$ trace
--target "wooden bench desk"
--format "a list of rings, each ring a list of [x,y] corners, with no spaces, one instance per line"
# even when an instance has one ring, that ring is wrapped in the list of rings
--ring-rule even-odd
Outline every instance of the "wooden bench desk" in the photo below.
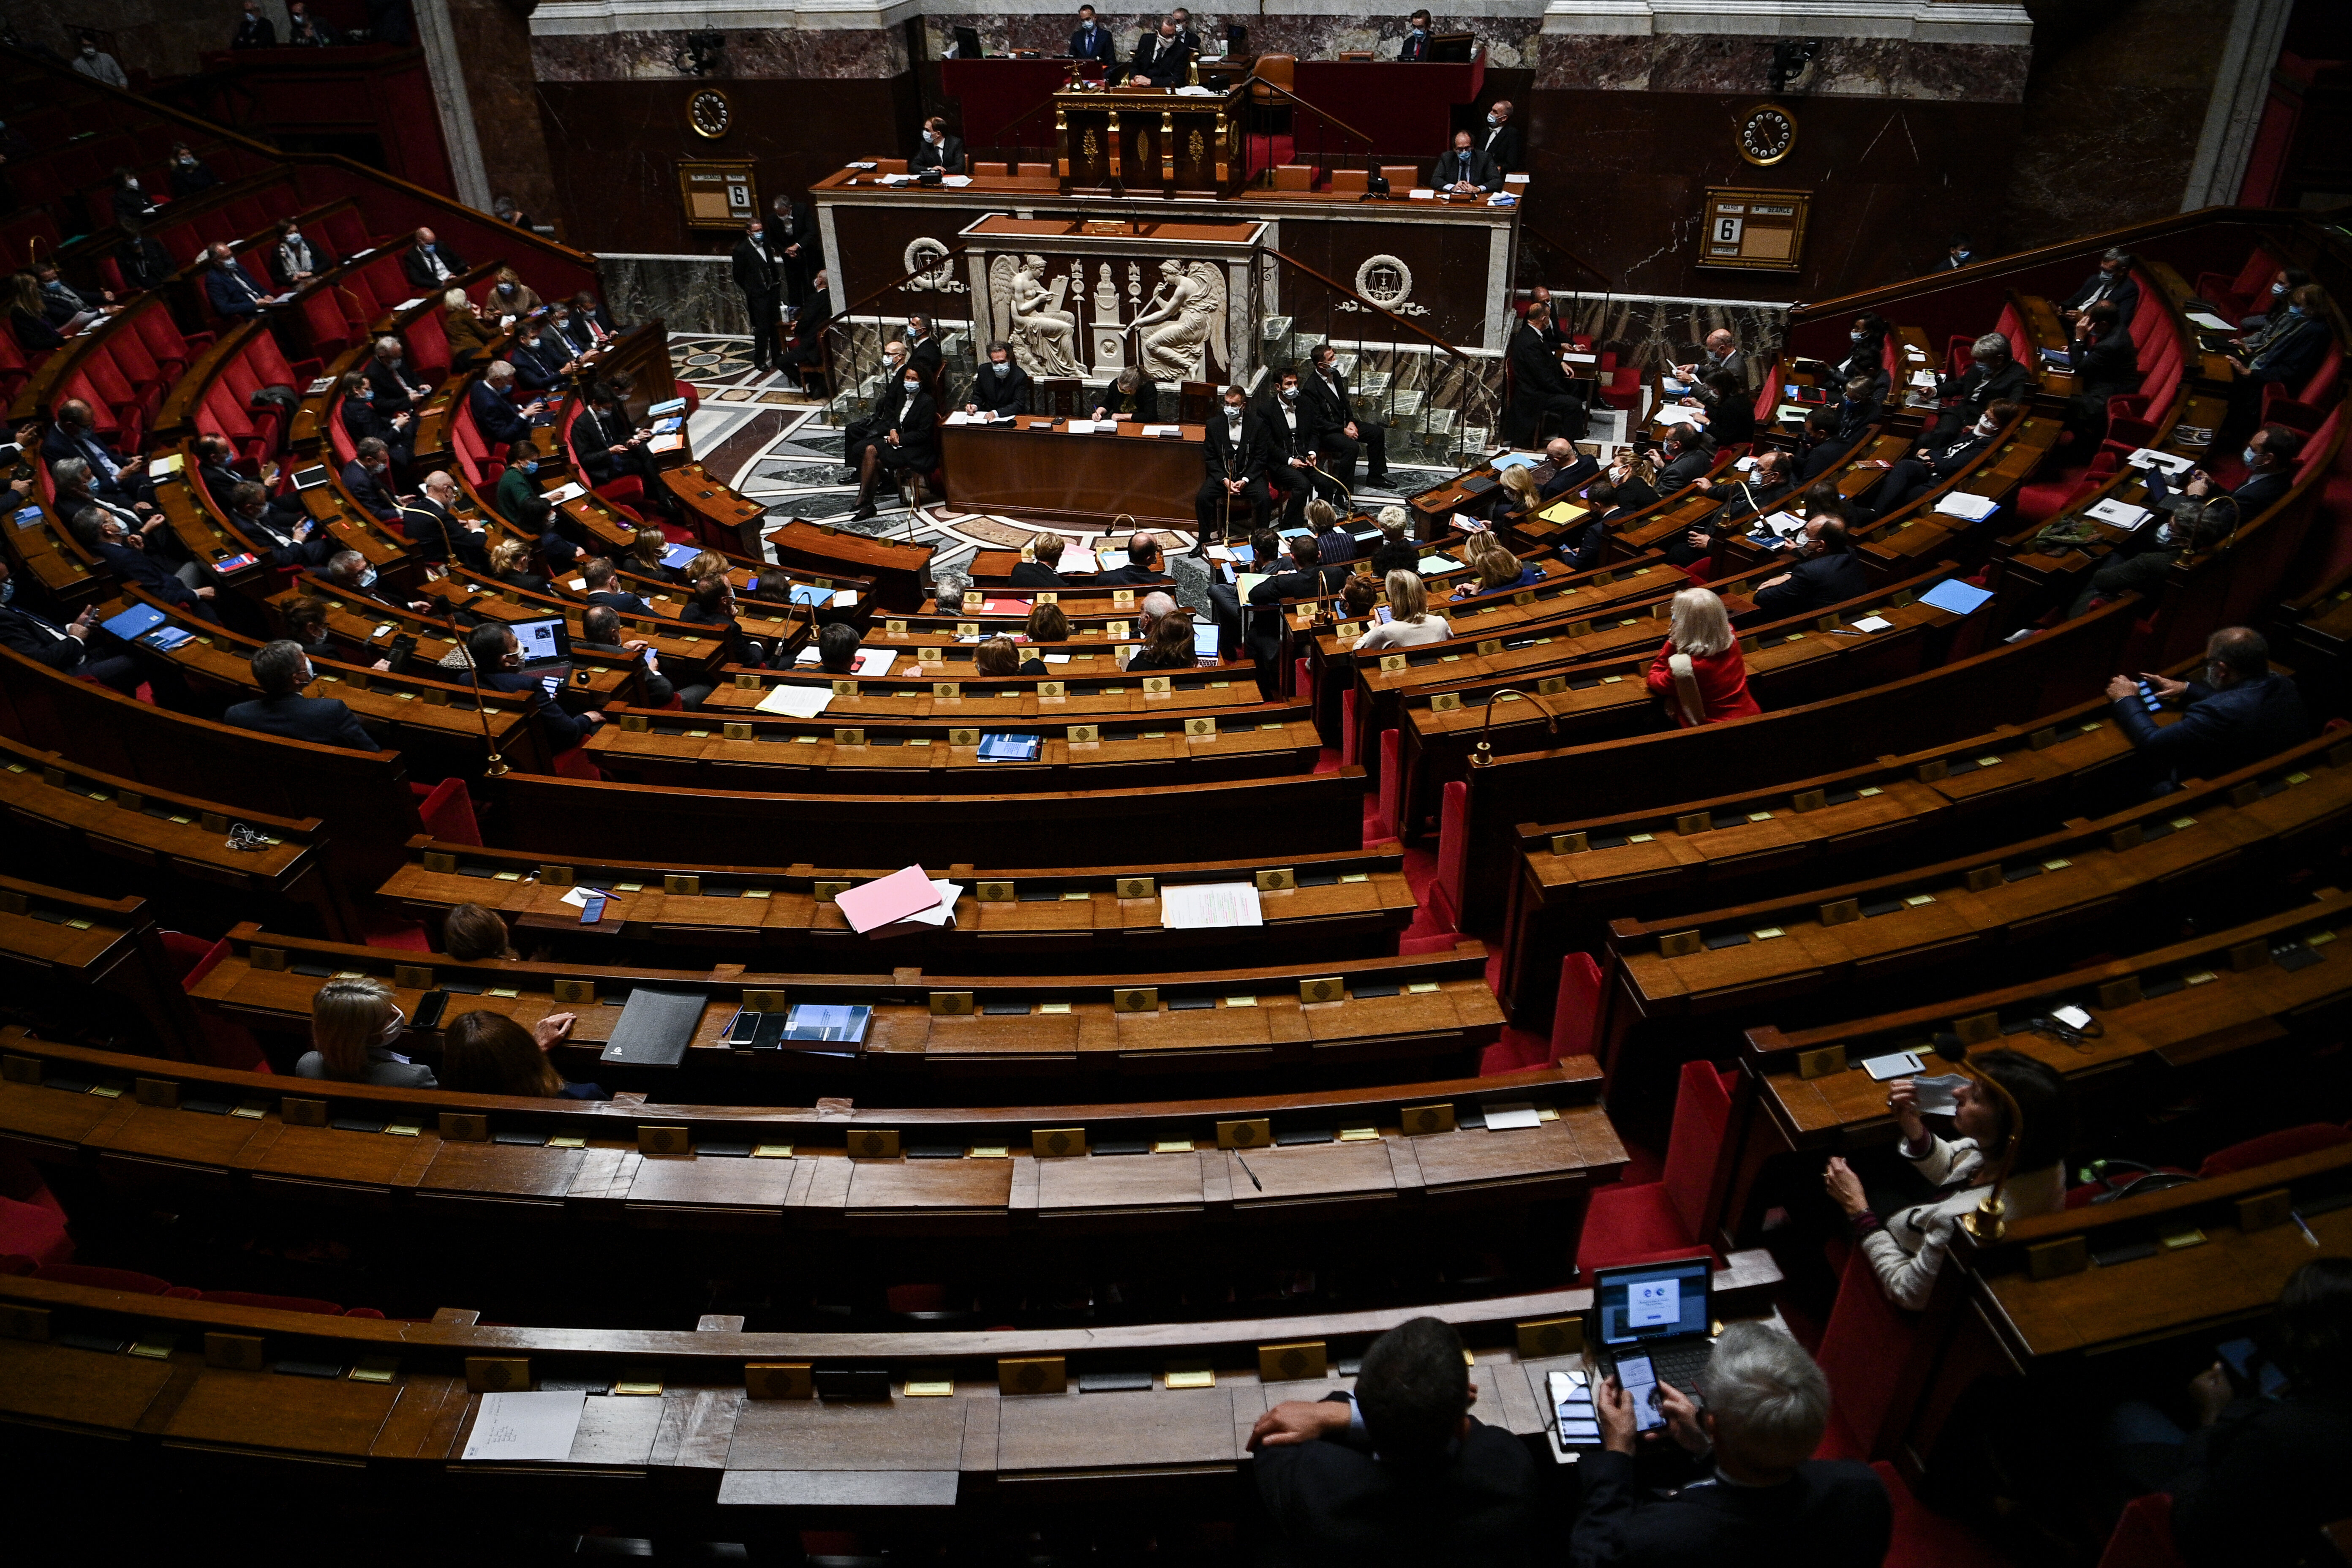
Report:
[[[0,875],[0,974],[12,993],[12,1007],[57,1033],[181,1056],[196,1047],[195,1016],[173,975],[145,900],[136,896],[112,900]]]

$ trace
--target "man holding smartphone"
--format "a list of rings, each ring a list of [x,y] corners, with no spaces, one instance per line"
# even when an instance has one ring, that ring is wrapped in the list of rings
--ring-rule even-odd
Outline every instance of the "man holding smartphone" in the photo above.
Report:
[[[1793,1548],[1811,1568],[1877,1568],[1891,1544],[1892,1506],[1883,1485],[1866,1464],[1811,1458],[1827,1426],[1831,1393],[1818,1365],[1787,1333],[1764,1323],[1743,1321],[1725,1327],[1700,1377],[1699,1401],[1670,1384],[1648,1383],[1643,1394],[1632,1380],[1647,1375],[1646,1357],[1626,1356],[1594,1393],[1603,1450],[1584,1458],[1584,1501],[1570,1537],[1570,1568],[1618,1563],[1699,1565],[1791,1559]],[[1660,1472],[1646,1486],[1637,1471],[1654,1468]],[[1660,1428],[1668,1441],[1644,1441],[1644,1434]]]
[[[2253,763],[2310,738],[2314,731],[2299,694],[2291,679],[2268,669],[2266,639],[2248,626],[2231,626],[2215,632],[2209,640],[2202,681],[2176,681],[2150,672],[2113,677],[2105,690],[2118,724],[2152,774],[2152,794],[2172,793],[2183,777],[2212,779]],[[2143,684],[2161,706],[2181,709],[2180,717],[2168,726],[2158,727],[2142,689]]]

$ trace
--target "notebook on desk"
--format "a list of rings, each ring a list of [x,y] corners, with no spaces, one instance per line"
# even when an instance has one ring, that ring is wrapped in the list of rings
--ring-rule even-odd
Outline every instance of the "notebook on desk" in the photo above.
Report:
[[[675,1067],[681,1061],[699,1023],[706,1000],[700,994],[672,993],[639,988],[632,992],[600,1059],[607,1063],[635,1066]]]

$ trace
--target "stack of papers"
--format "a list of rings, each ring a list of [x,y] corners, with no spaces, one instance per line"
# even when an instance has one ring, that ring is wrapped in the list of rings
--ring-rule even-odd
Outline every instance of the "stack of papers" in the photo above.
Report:
[[[1913,373],[1908,379],[1908,384],[1914,387],[1924,389],[1933,389],[1937,384],[1937,378],[1932,371],[1922,369]]]
[[[1937,513],[1958,517],[1972,521],[1980,521],[1999,510],[2000,503],[1997,499],[1967,492],[1954,491],[1948,493],[1939,500],[1935,509]]]
[[[942,176],[942,184],[948,187],[960,188],[971,185],[971,176],[960,174],[947,174]]]
[[[953,909],[964,890],[958,885],[943,879],[929,879],[919,866],[911,866],[887,877],[851,888],[839,895],[837,903],[845,919],[859,934],[871,934],[910,924],[942,926],[953,923]]]
[[[1260,892],[1253,882],[1163,885],[1160,890],[1161,923],[1165,929],[1206,929],[1263,926]]]
[[[1098,557],[1091,551],[1068,547],[1059,560],[1057,570],[1061,574],[1092,574],[1103,569]]]
[[[2136,530],[2154,514],[2149,510],[2107,497],[2086,510],[2086,515],[2127,530]]]
[[[1443,554],[1433,554],[1422,558],[1417,563],[1415,572],[1423,576],[1454,569],[1460,563],[1452,558]]]
[[[586,487],[575,482],[568,482],[551,489],[544,491],[541,498],[551,506],[560,506],[587,493]],[[689,559],[693,552],[689,551]]]
[[[2232,324],[2207,311],[2193,310],[2187,313],[2189,321],[2197,326],[2211,331],[2230,331]]]
[[[523,1461],[567,1461],[583,1413],[585,1393],[576,1391],[487,1394],[483,1397],[461,1458],[467,1460]]]
[[[2129,454],[2126,460],[2129,465],[2143,468],[2160,468],[2168,475],[2177,477],[2195,467],[2193,459],[2147,448],[2138,448]]]
[[[1097,421],[1089,419],[1070,418],[1066,423],[1066,429],[1070,434],[1087,434],[1095,433],[1098,430],[1115,432],[1117,427],[1116,420]]]
[[[805,720],[814,718],[824,712],[832,700],[833,694],[829,689],[784,684],[771,688],[756,706],[756,710]]]
[[[1174,424],[1151,424],[1141,426],[1140,434],[1145,437],[1181,437],[1181,426]]]

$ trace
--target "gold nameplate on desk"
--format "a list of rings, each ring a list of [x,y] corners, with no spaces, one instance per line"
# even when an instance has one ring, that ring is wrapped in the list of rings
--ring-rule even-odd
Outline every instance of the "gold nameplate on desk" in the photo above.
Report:
[[[851,1131],[846,1138],[846,1152],[851,1159],[885,1160],[897,1158],[899,1152],[899,1133],[895,1130],[872,1129]]]
[[[1147,697],[1169,695],[1172,689],[1170,677],[1147,675],[1142,678],[1142,690]]]
[[[693,874],[665,874],[663,880],[664,894],[684,896],[698,896],[701,891],[700,876]]]
[[[1110,993],[1114,1013],[1134,1013],[1157,1012],[1159,1005],[1159,993],[1156,987],[1116,988]]]
[[[1454,1131],[1454,1104],[1450,1100],[1443,1105],[1407,1105],[1398,1120],[1408,1137],[1423,1138],[1433,1132],[1450,1132]]]
[[[980,742],[981,731],[976,728],[951,728],[947,733],[947,743],[952,747],[976,747]]]
[[[476,1393],[521,1392],[529,1390],[531,1379],[529,1358],[477,1356],[465,1358],[464,1364],[468,1391]]]
[[[685,1125],[640,1125],[636,1131],[636,1141],[640,1153],[670,1156],[687,1155],[692,1152],[690,1130]]]
[[[454,874],[457,870],[457,857],[446,853],[427,851],[421,858],[422,868],[428,873],[442,874]]]
[[[1255,885],[1260,891],[1291,890],[1296,889],[1295,871],[1289,868],[1271,868],[1261,869],[1255,874]]]
[[[836,696],[855,697],[859,695],[859,687],[857,682],[851,679],[835,679],[831,684],[832,693]]]
[[[42,1062],[37,1058],[14,1055],[0,1058],[0,1080],[37,1085],[42,1081]]]
[[[1997,1013],[1988,1012],[1958,1018],[1953,1021],[1953,1031],[1963,1044],[1971,1045],[1985,1043],[1997,1038],[2001,1031]]]
[[[1087,1151],[1087,1136],[1084,1128],[1033,1129],[1032,1153],[1036,1158],[1065,1158],[1084,1156]]]
[[[1118,899],[1149,899],[1156,897],[1156,883],[1154,878],[1124,878],[1114,879],[1114,896]]]
[[[1130,623],[1123,620],[1107,622],[1104,635],[1114,640],[1124,640],[1130,635]]]
[[[1188,718],[1185,721],[1185,734],[1190,738],[1216,738],[1219,732],[1216,720],[1213,717]]]
[[[916,656],[918,662],[929,662],[934,663],[941,661],[944,657],[943,648],[936,647],[918,648]]]
[[[1059,1356],[1038,1356],[999,1359],[999,1385],[1001,1394],[1011,1395],[1064,1393],[1066,1389],[1066,1358]]]
[[[2228,950],[2226,956],[2230,968],[2235,972],[2243,972],[2266,965],[2272,961],[2267,941],[2257,939],[2238,944]]]
[[[1066,733],[1066,741],[1071,743],[1098,742],[1100,738],[1099,725],[1087,724],[1067,727]]]
[[[1042,604],[1052,604],[1058,603],[1058,594],[1054,591],[1041,591],[1033,595],[1033,602]]]
[[[1430,700],[1430,711],[1434,712],[1447,712],[1459,710],[1462,705],[1461,694],[1453,692],[1434,694]]]
[[[747,989],[742,993],[741,1006],[744,1011],[759,1014],[781,1013],[787,1010],[787,993],[782,989]]]
[[[265,1366],[265,1344],[263,1336],[209,1331],[204,1337],[205,1363],[212,1367],[259,1373]]]
[[[1583,1348],[1583,1322],[1580,1316],[1570,1315],[1517,1323],[1516,1327],[1517,1351],[1522,1360],[1544,1359],[1580,1353]]]
[[[962,606],[966,613],[977,612],[984,608],[986,604],[986,595],[984,592],[977,589],[969,589],[962,595]]]
[[[975,885],[974,897],[979,902],[1016,902],[1015,883],[1010,881],[980,881]]]
[[[280,1108],[281,1119],[288,1126],[325,1127],[329,1122],[327,1101],[289,1097],[282,1100]]]
[[[1262,1383],[1321,1380],[1328,1374],[1326,1342],[1318,1340],[1258,1346],[1259,1373]]]
[[[1217,1146],[1221,1149],[1248,1149],[1266,1146],[1273,1142],[1269,1118],[1252,1118],[1221,1121],[1216,1124]]]
[[[971,1015],[974,1007],[973,993],[967,991],[951,992],[931,992],[929,997],[929,1010],[933,1016],[957,1016]]]
[[[593,1005],[597,999],[597,987],[595,982],[577,979],[554,979],[551,986],[552,997],[556,1002],[578,1005]]]
[[[2293,1198],[2289,1189],[2278,1188],[2238,1199],[2236,1206],[2238,1228],[2242,1232],[2253,1232],[2284,1224],[2293,1216]]]
[[[1659,938],[1659,952],[1662,957],[1672,958],[1688,955],[1699,952],[1702,945],[1700,933],[1695,930],[1664,934]]]
[[[936,682],[932,688],[933,698],[953,700],[961,698],[961,686],[959,682]]]
[[[905,620],[893,618],[885,620],[886,633],[889,635],[905,635],[908,629],[908,624]]]
[[[633,735],[642,735],[646,731],[646,716],[641,713],[623,713],[621,717],[621,728],[626,731]]]
[[[752,727],[749,722],[738,721],[722,721],[721,735],[723,739],[749,741],[752,738]]]
[[[813,1399],[814,1392],[812,1363],[747,1363],[744,1367],[744,1382],[747,1397],[753,1399]]]
[[[1799,1053],[1795,1058],[1799,1079],[1811,1079],[1845,1071],[1848,1065],[1846,1047],[1843,1045],[1835,1045]]]
[[[248,961],[250,967],[257,971],[282,972],[288,968],[287,955],[284,950],[257,946],[248,949]],[[219,831],[226,831],[226,824]]]
[[[1045,680],[1037,683],[1035,689],[1037,695],[1042,698],[1058,698],[1066,696],[1066,683],[1058,680]]]
[[[1335,1003],[1345,1000],[1344,980],[1340,977],[1320,977],[1299,981],[1298,994],[1302,1004]]]
[[[574,868],[571,866],[548,864],[541,867],[537,874],[539,882],[545,887],[566,888],[573,886],[575,878]]]
[[[1862,919],[1858,899],[1846,899],[1824,903],[1817,907],[1817,920],[1822,926],[1832,926],[1857,921]]]
[[[848,747],[864,747],[866,743],[866,731],[861,728],[836,728],[833,733],[833,742],[836,746]]]
[[[1111,596],[1113,606],[1119,608],[1131,608],[1135,603],[1134,591],[1130,588],[1114,588]]]
[[[1393,672],[1404,670],[1408,666],[1407,655],[1400,654],[1381,654],[1379,662],[1379,668],[1383,672]]]
[[[982,627],[978,622],[958,622],[956,631],[959,637],[979,637],[982,633]]]
[[[839,895],[851,888],[852,883],[845,880],[819,880],[813,883],[812,897],[820,903],[837,901]]]
[[[740,689],[759,689],[763,685],[761,678],[755,673],[739,673],[734,678],[733,685]]]

